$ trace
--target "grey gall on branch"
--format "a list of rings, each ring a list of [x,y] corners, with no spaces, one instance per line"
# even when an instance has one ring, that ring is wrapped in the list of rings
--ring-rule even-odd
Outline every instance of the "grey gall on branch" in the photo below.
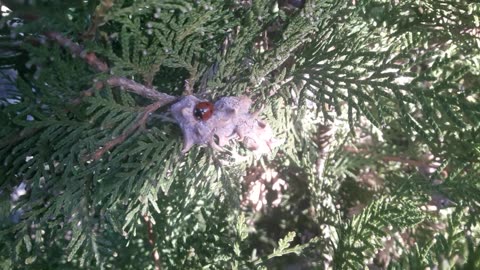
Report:
[[[258,113],[250,113],[249,110],[252,103],[251,99],[245,96],[235,97],[224,97],[219,99],[212,106],[213,111],[208,118],[196,117],[196,110],[198,105],[207,102],[192,95],[184,97],[178,102],[171,106],[171,112],[174,118],[182,130],[184,143],[182,152],[187,152],[194,144],[203,145],[207,145],[217,150],[222,150],[222,147],[228,144],[230,140],[237,140],[242,142],[246,148],[257,154],[263,154],[271,152],[272,148],[278,145],[280,141],[274,138],[273,132],[270,126],[265,122],[258,118]]]

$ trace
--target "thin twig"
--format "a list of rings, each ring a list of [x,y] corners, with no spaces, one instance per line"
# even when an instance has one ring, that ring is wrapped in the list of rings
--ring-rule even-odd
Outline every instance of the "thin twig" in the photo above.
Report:
[[[96,90],[100,90],[104,85],[102,82],[98,81],[99,82],[95,82],[94,86],[88,89],[83,91],[80,93],[80,97],[74,99],[71,103],[75,105],[80,104],[83,98],[92,96]]]
[[[87,158],[87,160],[99,160],[103,155],[105,153],[124,141],[139,128],[143,128],[150,114],[159,108],[177,100],[179,98],[163,93],[159,92],[152,88],[123,77],[118,77],[114,76],[106,80],[107,84],[113,87],[118,87],[125,90],[142,96],[151,100],[155,100],[156,102],[146,107],[138,120],[118,137],[108,142],[101,148]],[[70,51],[74,55],[86,61],[91,66],[101,72],[105,72],[109,70],[108,65],[97,57],[95,53],[86,51],[82,46],[65,37],[61,34],[56,32],[47,32],[45,35]],[[82,92],[82,96],[88,96],[92,95],[94,91],[103,88],[103,82],[96,82],[92,88]],[[72,102],[79,102],[79,100],[75,100]]]
[[[316,166],[317,176],[320,181],[323,177],[325,169],[325,165],[327,161],[328,156],[331,150],[332,141],[332,137],[333,137],[336,131],[336,127],[332,124],[333,125],[320,125],[318,129],[318,134],[316,138],[316,141],[319,147],[318,152],[318,156],[316,162]]]
[[[45,35],[49,38],[55,41],[64,47],[68,49],[71,53],[80,58],[86,61],[90,66],[94,67],[97,71],[104,72],[108,71],[109,69],[108,65],[97,57],[95,53],[91,52],[87,52],[83,47],[69,39],[65,37],[61,34],[56,32],[46,32]]]
[[[92,17],[91,23],[88,29],[82,36],[86,39],[91,39],[94,37],[98,27],[104,23],[104,19],[108,11],[110,10],[113,5],[113,0],[102,0],[98,6],[96,7],[95,12]]]
[[[147,98],[153,100],[161,101],[165,103],[162,106],[177,100],[177,97],[173,96],[163,93],[159,92],[152,88],[150,88],[144,85],[123,77],[112,77],[107,80],[107,82],[110,86],[122,88],[126,90]]]
[[[158,71],[160,70],[161,64],[157,63],[159,64],[155,64],[151,65],[149,71],[144,74],[143,75],[143,79],[145,86],[150,87],[152,87],[154,78]]]
[[[106,81],[110,86],[119,87],[142,96],[149,99],[163,102],[162,106],[177,100],[177,97],[162,93],[152,88],[123,77],[117,77],[115,76],[110,78]],[[65,37],[61,34],[56,32],[47,32],[45,35],[70,51],[74,55],[84,60],[98,71],[105,72],[109,70],[108,65],[97,57],[95,53],[86,51],[82,46]],[[86,91],[91,95],[92,90],[102,88],[97,82],[94,87]]]
[[[155,234],[153,229],[153,225],[149,217],[145,214],[143,217],[146,225],[147,226],[148,240],[152,248],[152,256],[154,261],[155,269],[156,270],[161,270],[161,264],[160,257],[157,247],[156,249],[155,238]]]
[[[139,128],[144,126],[150,114],[159,108],[164,104],[164,101],[158,101],[146,107],[140,117],[136,120],[134,124],[130,127],[118,137],[112,140],[107,142],[104,146],[91,155],[87,160],[97,160],[101,158],[105,152],[110,150],[117,145],[123,142],[133,133]]]

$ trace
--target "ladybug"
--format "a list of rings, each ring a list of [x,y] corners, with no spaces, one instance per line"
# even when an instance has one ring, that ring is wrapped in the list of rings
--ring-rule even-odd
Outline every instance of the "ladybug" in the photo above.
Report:
[[[213,114],[214,108],[213,104],[210,102],[200,102],[195,105],[194,110],[193,112],[194,116],[197,120],[206,121],[211,118]]]

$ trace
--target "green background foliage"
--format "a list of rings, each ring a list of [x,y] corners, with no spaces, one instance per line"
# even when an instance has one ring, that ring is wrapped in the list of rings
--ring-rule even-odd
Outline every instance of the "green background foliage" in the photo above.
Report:
[[[480,202],[480,4],[470,1],[388,1],[384,0],[260,1],[103,0],[97,1],[34,1],[29,5],[4,1],[14,11],[1,17],[0,75],[13,68],[17,75],[7,81],[17,89],[2,92],[0,112],[0,265],[5,269],[98,268],[131,269],[154,269],[153,250],[159,251],[162,269],[356,269],[363,268],[422,269],[426,267],[480,269],[480,231],[478,217]],[[180,128],[169,119],[168,106],[162,107],[149,117],[145,127],[138,129],[96,161],[88,157],[135,126],[151,101],[119,87],[92,86],[113,76],[125,77],[175,97],[184,94],[186,80],[197,96],[213,100],[221,96],[248,95],[283,143],[269,154],[258,158],[233,141],[223,153],[204,147],[196,147],[181,155],[182,140]],[[262,173],[274,170],[285,183],[279,205],[271,203],[279,196],[272,183],[264,183],[269,194],[261,210],[245,203],[249,190],[246,178],[256,170]],[[95,54],[111,68],[105,72],[98,72],[63,46],[45,38],[45,32],[58,32]],[[154,235],[149,235],[145,217],[152,221]],[[148,243],[154,237],[155,248]]]

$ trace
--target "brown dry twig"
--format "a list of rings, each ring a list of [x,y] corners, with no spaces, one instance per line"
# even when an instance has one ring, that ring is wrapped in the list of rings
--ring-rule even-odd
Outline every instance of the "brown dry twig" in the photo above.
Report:
[[[162,101],[165,103],[162,106],[177,100],[177,97],[173,96],[163,93],[159,92],[152,88],[150,88],[144,85],[123,77],[110,77],[106,82],[111,86],[115,87],[119,87],[149,99],[158,101]]]
[[[335,135],[336,129],[334,125],[320,125],[318,128],[317,135],[315,139],[316,142],[319,147],[318,152],[318,156],[316,162],[316,166],[317,176],[319,180],[322,179],[324,172],[328,156],[331,150],[332,137]]]
[[[102,0],[98,6],[96,7],[94,15],[92,16],[92,20],[90,25],[88,29],[82,36],[86,39],[91,39],[94,37],[98,27],[104,23],[104,19],[107,13],[111,8],[114,5],[113,0]]]
[[[98,81],[93,84],[95,85],[90,88],[81,92],[80,97],[76,98],[70,102],[73,103],[71,104],[77,105],[81,103],[84,97],[89,97],[93,95],[96,90],[100,90],[104,85],[102,82]]]
[[[178,98],[164,93],[159,92],[152,88],[123,77],[112,77],[106,80],[106,83],[113,87],[118,87],[152,100],[161,101],[165,101],[162,106],[174,101]],[[94,67],[97,71],[104,72],[108,71],[109,69],[108,65],[97,57],[95,53],[86,51],[82,46],[65,37],[61,34],[56,32],[47,32],[45,35],[70,51],[74,55],[86,61],[90,66]],[[99,82],[96,82],[94,87],[87,90],[82,93],[83,96],[90,96],[95,89],[101,89],[103,85]]]
[[[104,62],[99,59],[93,52],[87,52],[83,47],[69,39],[65,37],[61,34],[56,32],[46,32],[45,34],[48,38],[57,42],[62,46],[66,48],[74,55],[86,61],[90,66],[94,67],[97,71],[104,72],[108,71],[109,69],[108,65]]]
[[[89,157],[87,160],[97,160],[101,158],[105,152],[110,150],[117,145],[123,142],[132,134],[139,128],[143,128],[144,127],[149,115],[159,108],[164,105],[164,101],[158,101],[146,107],[145,107],[139,118],[135,121],[133,125],[126,130],[119,136],[108,142]]]
[[[143,217],[146,225],[147,226],[148,240],[152,248],[152,256],[154,261],[155,269],[155,270],[159,270],[161,269],[161,265],[160,256],[157,248],[156,247],[155,240],[155,236],[153,228],[153,224],[148,215],[144,215]]]

